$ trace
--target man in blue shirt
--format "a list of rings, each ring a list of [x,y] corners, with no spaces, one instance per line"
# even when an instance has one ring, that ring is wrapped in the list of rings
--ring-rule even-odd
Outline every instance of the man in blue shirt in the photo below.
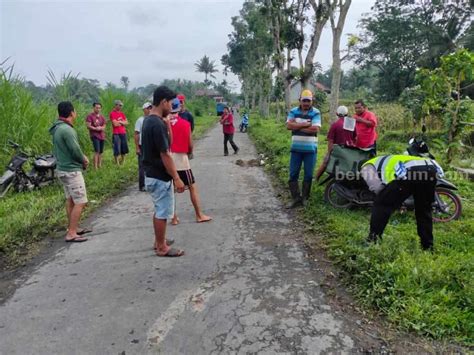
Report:
[[[318,109],[312,107],[313,95],[310,90],[303,90],[300,97],[300,106],[294,108],[289,112],[286,123],[287,129],[292,131],[291,155],[290,160],[290,168],[289,187],[293,202],[287,208],[294,208],[300,206],[304,206],[310,195],[314,169],[316,164],[317,150],[317,135],[321,126],[321,116]],[[304,162],[304,174],[302,190],[302,194],[300,194],[298,179],[301,167]]]

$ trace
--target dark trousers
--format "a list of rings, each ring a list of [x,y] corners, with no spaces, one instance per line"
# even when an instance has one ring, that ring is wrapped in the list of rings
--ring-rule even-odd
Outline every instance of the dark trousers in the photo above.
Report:
[[[228,141],[231,145],[235,153],[236,152],[237,152],[239,148],[238,147],[234,142],[233,139],[234,134],[230,134],[224,133],[224,154],[228,154],[228,148],[227,143]]]
[[[143,163],[143,155],[141,154],[137,154],[138,166],[138,170],[139,176],[138,174],[139,180],[138,178],[139,184],[139,189],[141,190],[145,188],[145,173]]]
[[[390,182],[387,186],[377,197],[373,205],[370,226],[370,233],[375,236],[380,237],[383,233],[391,215],[395,210],[400,208],[401,204],[412,194],[414,198],[416,222],[417,222],[417,230],[423,250],[432,248],[433,244],[432,204],[434,200],[436,181],[436,175],[430,173],[427,179],[423,181],[401,180],[397,180]]]

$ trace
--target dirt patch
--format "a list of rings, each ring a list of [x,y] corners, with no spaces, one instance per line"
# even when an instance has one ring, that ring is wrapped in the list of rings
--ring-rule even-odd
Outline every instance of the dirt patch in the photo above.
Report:
[[[253,159],[245,161],[241,159],[237,159],[239,160],[236,160],[235,164],[242,167],[256,167],[265,165],[265,162],[262,160],[257,159]]]

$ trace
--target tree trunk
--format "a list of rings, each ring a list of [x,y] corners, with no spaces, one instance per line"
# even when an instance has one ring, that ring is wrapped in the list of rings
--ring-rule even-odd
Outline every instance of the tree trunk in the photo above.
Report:
[[[326,23],[329,18],[329,11],[328,6],[325,0],[319,0],[317,4],[315,0],[309,0],[315,14],[315,18],[313,26],[313,31],[311,39],[311,43],[306,56],[304,64],[304,69],[302,73],[300,81],[302,85],[302,89],[309,88],[310,81],[313,74],[314,64],[314,57],[317,50],[323,29]]]
[[[341,37],[346,17],[352,0],[346,0],[344,3],[343,0],[335,0],[335,4],[330,7],[330,22],[333,35],[332,50],[333,63],[332,64],[332,80],[331,85],[330,108],[330,121],[332,122],[335,118],[339,100],[341,76],[341,64],[340,47]],[[336,26],[335,16],[336,8],[339,7],[339,16]]]
[[[292,80],[290,72],[291,72],[291,50],[287,48],[287,67],[286,74],[283,79],[284,84],[285,96],[285,108],[288,113],[291,108],[291,86]]]

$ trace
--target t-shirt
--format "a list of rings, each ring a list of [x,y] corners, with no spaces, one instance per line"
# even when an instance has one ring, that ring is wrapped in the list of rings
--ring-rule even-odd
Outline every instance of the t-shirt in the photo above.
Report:
[[[139,144],[141,147],[142,141],[141,132],[143,124],[144,118],[144,116],[140,116],[142,117],[138,118],[135,124],[135,128],[134,130],[139,133]]]
[[[371,112],[366,110],[362,115],[354,115],[353,118],[362,118],[370,121],[375,124],[373,127],[369,127],[365,124],[361,122],[356,122],[356,129],[357,135],[356,146],[359,148],[367,148],[375,144],[377,137],[376,131],[377,121],[375,114]]]
[[[105,119],[102,115],[98,115],[93,112],[87,116],[86,121],[88,123],[92,126],[95,127],[101,127],[105,125]],[[90,130],[89,128],[89,133],[91,138],[95,138],[101,140],[105,140],[105,131],[100,131]]]
[[[176,153],[185,153],[185,154],[189,153],[190,148],[189,144],[191,132],[191,128],[189,122],[185,120],[178,116],[176,120],[171,121],[171,127],[173,139],[172,143],[170,147],[171,152]]]
[[[182,118],[190,123],[191,131],[191,133],[194,129],[194,118],[192,114],[189,111],[185,110],[184,112],[180,112],[179,115]]]
[[[223,115],[221,119],[223,119],[223,133],[226,134],[234,134],[235,130],[235,128],[233,124],[233,115],[230,113],[226,115]]]
[[[124,113],[120,111],[112,111],[109,116],[111,121],[126,121],[126,117]],[[113,126],[113,134],[126,134],[126,130],[125,126],[119,126],[117,127]]]
[[[317,146],[317,133],[306,133],[300,130],[292,130],[292,137],[291,152],[316,152]],[[298,123],[311,122],[311,126],[321,127],[321,118],[320,111],[312,107],[305,114],[300,107],[295,107],[288,113],[287,122],[292,121]]]
[[[146,177],[150,177],[164,181],[170,181],[172,178],[166,171],[165,167],[161,158],[161,153],[169,152],[169,141],[167,129],[167,126],[159,116],[155,115],[151,115],[144,118],[141,134],[142,138],[142,158]]]
[[[327,135],[327,139],[333,141],[333,144],[349,146],[355,146],[356,135],[355,132],[348,131],[343,128],[344,122],[344,118],[342,117],[336,121],[332,124]]]

